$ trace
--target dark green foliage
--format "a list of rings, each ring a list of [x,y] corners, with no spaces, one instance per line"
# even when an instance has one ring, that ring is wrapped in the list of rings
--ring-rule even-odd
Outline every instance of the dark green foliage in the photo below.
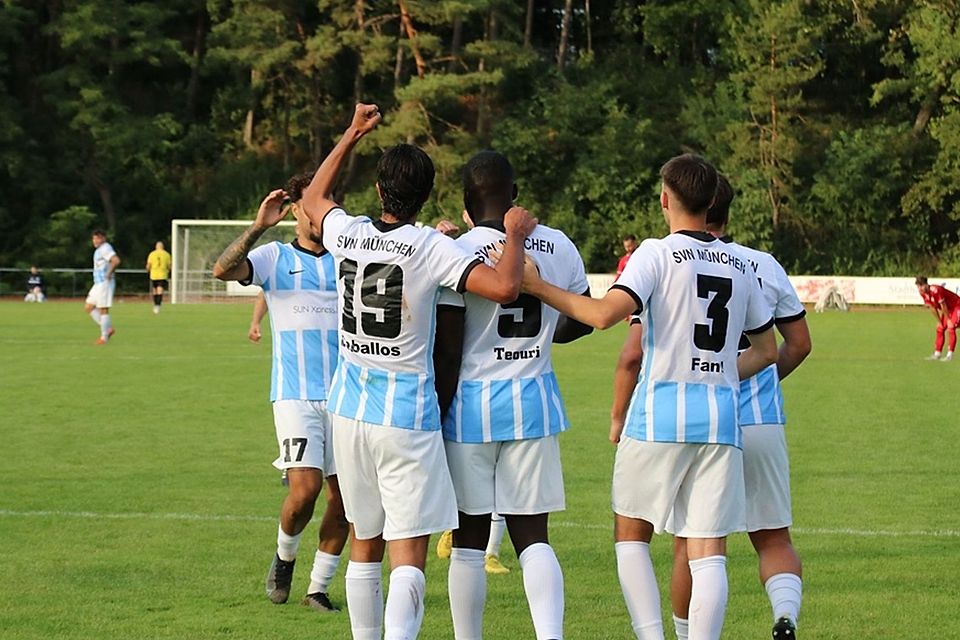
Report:
[[[496,0],[66,0],[60,1],[4,0],[0,13],[0,265],[45,261],[50,266],[85,266],[88,255],[69,246],[95,226],[107,228],[124,256],[145,255],[156,239],[167,239],[171,218],[250,218],[263,195],[294,172],[314,167],[337,139],[356,101],[376,102],[385,116],[382,127],[358,150],[338,184],[338,196],[357,213],[378,213],[372,173],[380,150],[401,141],[422,145],[437,166],[436,187],[420,218],[460,220],[459,168],[476,151],[493,146],[509,156],[517,169],[521,204],[575,239],[591,271],[611,270],[624,233],[658,237],[666,232],[658,206],[658,167],[670,157],[688,150],[705,155],[730,177],[736,188],[731,230],[741,241],[776,253],[793,271],[849,274],[958,273],[960,229],[960,5],[954,0],[741,0],[719,3],[702,0],[575,0],[561,60],[565,1],[536,0],[528,17],[527,3]]]

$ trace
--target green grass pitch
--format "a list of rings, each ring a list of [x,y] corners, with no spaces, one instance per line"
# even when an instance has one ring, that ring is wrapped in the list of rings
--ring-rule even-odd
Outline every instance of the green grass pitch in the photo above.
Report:
[[[39,305],[0,303],[0,416],[0,639],[250,638],[350,638],[347,614],[323,616],[297,604],[307,585],[315,523],[305,533],[290,605],[274,606],[263,597],[263,577],[275,548],[276,518],[284,491],[270,462],[277,455],[268,396],[270,344],[248,344],[249,305],[167,306],[155,317],[146,303],[119,303],[114,310],[116,337],[106,348],[92,345],[98,331],[77,302]],[[815,352],[785,384],[795,509],[795,541],[805,564],[805,597],[799,633],[803,639],[960,637],[954,622],[960,596],[960,423],[960,363],[926,362],[935,330],[929,312],[915,309],[809,315]],[[625,332],[623,326],[556,349],[556,367],[574,428],[561,437],[569,509],[554,516],[551,537],[565,572],[567,639],[632,638],[615,571],[608,492],[614,451],[606,440],[612,369]],[[769,638],[770,611],[756,574],[756,560],[743,535],[730,543],[730,597],[723,638]],[[503,560],[513,572],[490,577],[485,626],[486,638],[533,638],[517,559],[506,541]],[[433,556],[428,561],[426,614],[421,639],[452,638],[446,592],[446,564]],[[667,636],[673,638],[666,598],[670,540],[661,536],[652,545],[663,598]],[[343,563],[330,592],[335,602],[344,603]]]

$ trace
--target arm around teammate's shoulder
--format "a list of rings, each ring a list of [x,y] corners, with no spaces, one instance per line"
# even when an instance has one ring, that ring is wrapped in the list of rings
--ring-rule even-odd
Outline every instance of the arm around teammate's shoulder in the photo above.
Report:
[[[537,225],[538,221],[523,208],[513,207],[507,213],[504,220],[507,239],[502,256],[493,268],[481,264],[471,270],[464,284],[465,290],[501,304],[513,302],[519,296],[524,272],[524,241]]]

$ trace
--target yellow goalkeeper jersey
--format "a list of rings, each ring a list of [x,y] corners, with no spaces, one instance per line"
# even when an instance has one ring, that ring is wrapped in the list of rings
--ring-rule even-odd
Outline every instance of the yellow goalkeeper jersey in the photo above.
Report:
[[[169,278],[170,271],[172,260],[171,254],[164,250],[154,250],[148,255],[147,262],[149,266],[149,276],[151,280],[165,280]]]

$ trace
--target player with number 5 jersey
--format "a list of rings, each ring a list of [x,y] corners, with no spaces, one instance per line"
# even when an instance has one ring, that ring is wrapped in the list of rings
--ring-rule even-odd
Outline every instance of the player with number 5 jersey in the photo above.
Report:
[[[591,328],[561,316],[559,312],[526,293],[508,304],[499,304],[469,293],[444,295],[438,331],[438,366],[441,409],[446,408],[443,427],[447,457],[457,496],[460,526],[454,531],[448,584],[455,639],[482,638],[482,622],[486,593],[485,553],[493,511],[504,516],[523,571],[523,580],[536,636],[539,640],[563,638],[564,593],[561,567],[548,539],[548,514],[566,508],[558,437],[569,425],[550,358],[552,341],[569,341],[591,332]],[[473,228],[457,240],[461,247],[486,260],[507,242],[502,219],[517,195],[513,169],[506,157],[494,151],[484,151],[472,157],[463,170],[464,204]],[[583,263],[575,246],[563,233],[540,224],[525,241],[526,256],[536,264],[542,277],[570,292],[590,295]]]
[[[416,638],[423,618],[424,571],[429,534],[457,526],[456,502],[443,448],[439,410],[434,381],[433,354],[437,302],[442,288],[470,291],[504,303],[517,298],[523,267],[523,242],[537,223],[524,210],[514,207],[504,220],[509,242],[502,262],[492,269],[433,229],[415,226],[416,217],[432,191],[435,170],[428,155],[413,145],[401,144],[387,150],[378,161],[376,188],[382,204],[378,220],[348,215],[331,197],[333,185],[345,158],[359,140],[381,120],[377,106],[359,104],[347,131],[319,168],[304,196],[305,209],[336,261],[339,300],[340,360],[333,379],[328,406],[333,416],[335,458],[342,461],[339,472],[347,519],[353,524],[356,538],[347,572],[347,597],[354,639],[379,638],[382,617],[387,638]],[[380,574],[385,541],[389,547],[392,569],[385,611],[380,598]]]

